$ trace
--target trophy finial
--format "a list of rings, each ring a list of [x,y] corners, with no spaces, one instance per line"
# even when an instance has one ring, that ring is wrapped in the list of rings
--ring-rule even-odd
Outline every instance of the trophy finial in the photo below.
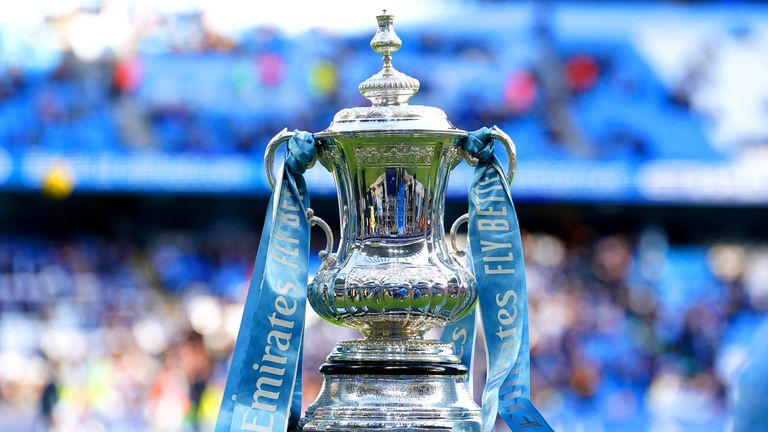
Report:
[[[382,14],[377,16],[378,27],[376,33],[370,43],[372,49],[383,56],[383,67],[379,72],[360,84],[359,89],[362,95],[371,101],[374,106],[395,105],[407,104],[408,99],[419,90],[419,81],[398,71],[393,67],[391,58],[392,54],[400,49],[402,42],[395,32],[393,25],[394,16],[388,13],[384,8]]]

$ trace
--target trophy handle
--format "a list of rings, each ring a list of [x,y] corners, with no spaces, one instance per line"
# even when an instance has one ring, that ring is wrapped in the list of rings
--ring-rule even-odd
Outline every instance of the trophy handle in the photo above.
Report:
[[[504,146],[509,158],[506,175],[508,184],[511,184],[516,174],[516,146],[513,140],[501,129],[494,125],[491,129],[491,138],[499,142]],[[456,256],[461,257],[466,256],[466,250],[459,248],[457,244],[457,232],[459,227],[464,223],[468,222],[469,214],[464,214],[457,219],[452,225],[449,232],[450,247]],[[464,151],[464,157],[468,164],[475,165],[478,163],[478,159],[470,155]]]
[[[329,264],[335,261],[333,252],[334,238],[332,231],[327,223],[322,219],[316,216],[315,215],[313,209],[307,207],[306,212],[306,217],[311,226],[319,226],[325,234],[327,241],[324,250],[319,252],[318,255],[323,262],[323,264]]]
[[[466,250],[460,249],[457,244],[457,232],[459,227],[464,223],[468,222],[469,218],[468,212],[459,217],[452,225],[450,229],[450,237],[449,235],[450,242],[450,246],[454,254],[459,257],[464,257],[466,254]]]
[[[264,160],[264,166],[268,182],[271,189],[273,189],[276,181],[273,168],[276,150],[296,134],[294,132],[290,132],[285,128],[277,133],[268,143],[265,151]],[[306,168],[310,168],[316,163],[316,157],[309,164]]]
[[[506,173],[507,179],[507,184],[511,184],[516,174],[516,146],[512,139],[502,130],[495,125],[491,129],[491,138],[501,143],[508,154],[508,164]],[[478,161],[476,157],[471,156],[465,152],[464,157],[468,164],[473,166],[477,164]]]
[[[276,181],[273,169],[275,154],[278,148],[284,143],[294,136],[294,132],[290,132],[285,128],[273,137],[267,145],[264,158],[264,162],[267,180],[273,190]],[[332,254],[334,243],[334,237],[332,231],[327,223],[322,219],[316,216],[312,208],[306,208],[306,217],[311,226],[319,226],[325,234],[327,240],[325,249],[318,254],[324,264],[335,262],[334,255]],[[313,160],[308,167],[309,169],[316,162]]]

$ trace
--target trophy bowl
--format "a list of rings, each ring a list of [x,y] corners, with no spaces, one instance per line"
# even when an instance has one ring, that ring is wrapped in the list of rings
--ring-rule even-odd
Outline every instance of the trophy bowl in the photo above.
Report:
[[[359,330],[367,338],[403,339],[421,337],[426,330],[447,324],[463,317],[471,311],[477,302],[476,284],[470,272],[448,248],[445,240],[443,222],[444,196],[450,171],[461,158],[455,143],[459,134],[429,132],[417,133],[400,129],[352,135],[328,132],[317,134],[325,139],[319,161],[333,172],[338,189],[342,231],[342,237],[336,256],[319,270],[308,290],[309,302],[319,315],[330,322]],[[422,107],[413,106],[411,110],[416,111]]]

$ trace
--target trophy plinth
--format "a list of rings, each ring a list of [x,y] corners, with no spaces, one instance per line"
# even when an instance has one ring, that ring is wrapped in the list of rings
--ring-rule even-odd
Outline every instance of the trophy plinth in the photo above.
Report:
[[[397,369],[390,375],[383,369],[372,374],[332,373],[321,368],[325,380],[319,397],[308,410],[303,423],[303,430],[324,431],[434,431],[477,432],[481,431],[479,409],[470,396],[463,381],[466,370],[458,374],[453,371],[437,372],[434,368],[428,371],[420,371],[421,375],[411,375]],[[411,369],[416,373],[420,369]]]

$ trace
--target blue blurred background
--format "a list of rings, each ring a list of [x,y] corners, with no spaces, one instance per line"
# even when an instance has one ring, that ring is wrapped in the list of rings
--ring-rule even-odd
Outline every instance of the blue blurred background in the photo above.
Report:
[[[768,7],[750,2],[649,2],[629,3],[461,1],[295,2],[252,3],[192,0],[27,0],[0,12],[0,430],[212,430],[269,194],[262,162],[266,141],[284,127],[320,132],[340,108],[367,104],[356,85],[379,69],[381,59],[367,46],[382,6],[392,12],[404,47],[393,56],[396,67],[421,81],[421,90],[410,102],[443,108],[457,127],[469,130],[497,124],[517,141],[519,170],[512,190],[523,227],[531,313],[533,400],[557,431],[710,431],[726,429],[733,384],[768,305]],[[309,312],[305,358],[305,407],[319,390],[318,367],[336,341],[357,336],[323,322]],[[338,227],[333,181],[319,166],[308,173],[314,209]],[[450,178],[447,223],[465,211],[471,169],[461,165]],[[483,352],[477,351],[475,393],[479,396],[485,372]]]

